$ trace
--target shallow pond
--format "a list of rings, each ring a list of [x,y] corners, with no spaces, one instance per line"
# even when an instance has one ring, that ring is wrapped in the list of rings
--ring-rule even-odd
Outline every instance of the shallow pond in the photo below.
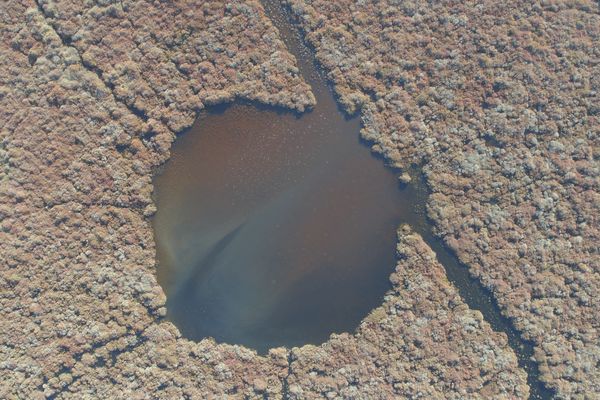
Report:
[[[301,65],[317,99],[317,105],[312,111],[299,115],[279,109],[240,102],[227,106],[215,107],[202,114],[195,125],[175,141],[171,158],[155,181],[155,194],[158,210],[154,222],[159,258],[159,280],[167,292],[169,316],[187,337],[198,339],[210,336],[221,342],[241,344],[263,351],[271,347],[323,342],[334,332],[352,331],[369,311],[377,306],[390,286],[388,278],[395,265],[396,229],[400,223],[410,220],[419,201],[413,187],[400,188],[396,173],[383,165],[359,139],[360,122],[358,118],[347,119],[339,110],[324,79],[310,62]]]
[[[348,118],[339,110],[328,84],[313,62],[313,56],[290,23],[278,2],[265,0],[264,5],[290,50],[297,58],[302,75],[311,86],[317,100],[315,110],[299,115],[277,108],[242,102],[211,108],[202,113],[194,126],[178,138],[171,149],[172,156],[154,179],[157,212],[153,221],[157,249],[159,281],[167,294],[168,318],[176,324],[185,337],[195,340],[212,337],[219,342],[245,345],[264,354],[271,347],[322,343],[334,332],[352,332],[369,312],[380,304],[386,291],[390,288],[389,277],[395,266],[396,229],[400,223],[407,223],[425,239],[446,269],[447,275],[469,307],[480,310],[494,330],[505,332],[522,368],[527,371],[533,398],[548,398],[552,395],[539,381],[531,343],[524,341],[499,310],[493,298],[431,231],[432,226],[424,211],[428,193],[422,177],[416,172],[412,184],[403,187],[397,180],[399,172],[386,167],[359,138],[360,122],[358,118]]]

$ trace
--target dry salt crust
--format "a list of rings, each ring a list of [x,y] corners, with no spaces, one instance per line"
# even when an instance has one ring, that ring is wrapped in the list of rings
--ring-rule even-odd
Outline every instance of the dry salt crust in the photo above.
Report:
[[[181,338],[175,326],[165,320],[165,295],[155,279],[155,254],[150,218],[155,210],[151,198],[153,170],[167,159],[176,133],[188,126],[205,105],[245,98],[302,110],[315,100],[258,2],[180,2],[176,4],[139,1],[7,1],[0,7],[0,163],[0,398],[175,398],[182,397],[283,398],[349,397],[364,398],[414,397],[437,398],[524,398],[529,394],[524,375],[503,334],[494,333],[478,312],[469,310],[449,283],[430,249],[407,226],[399,229],[398,265],[391,279],[393,287],[381,305],[365,319],[355,334],[335,335],[322,346],[271,350],[265,358],[246,348],[205,340],[197,343]],[[502,211],[485,218],[490,205],[477,199],[467,201],[438,180],[452,176],[454,186],[494,184],[497,164],[514,157],[511,141],[496,133],[504,148],[482,144],[481,160],[457,158],[453,149],[457,167],[474,175],[457,179],[450,170],[436,179],[431,159],[426,168],[436,192],[429,207],[441,233],[487,285],[492,286],[506,309],[512,310],[500,284],[525,286],[521,264],[509,264],[518,280],[505,280],[495,258],[471,249],[485,236],[508,258],[515,252],[540,257],[533,244],[547,233],[532,223],[526,238],[514,242],[504,236]],[[536,147],[563,149],[532,161],[548,168],[546,185],[576,197],[580,219],[571,229],[584,229],[564,256],[571,261],[590,259],[590,231],[595,228],[589,210],[598,198],[589,135],[567,139],[559,137],[551,145],[538,138]],[[597,353],[593,322],[571,316],[572,291],[552,298],[567,314],[574,333],[568,337],[557,329],[554,354],[545,346],[543,364],[580,373]],[[385,118],[398,107],[397,93],[377,104],[361,103],[367,129],[383,149],[400,148],[391,133],[383,130]],[[577,262],[570,280],[561,282],[581,289],[579,296],[594,288],[597,263]],[[540,262],[527,261],[531,271],[558,276],[557,251],[548,251]],[[543,202],[540,215],[551,227],[570,221],[572,209],[567,207],[564,219],[550,218],[561,202]],[[451,212],[451,203],[470,208],[467,215],[479,221],[480,233],[461,229],[462,213]],[[590,392],[597,382],[591,370],[587,384],[572,378],[561,393]],[[435,153],[444,135],[431,135],[413,143]],[[520,326],[540,327],[526,300]],[[557,165],[574,170],[570,186],[553,175]],[[540,289],[561,287],[539,284],[534,291],[544,313],[548,295]],[[564,358],[563,342],[584,349],[576,357]],[[590,107],[583,125],[589,128],[598,111]],[[579,307],[597,307],[595,291]],[[447,147],[462,140],[458,135],[447,135]],[[578,78],[591,87],[593,78],[585,74]],[[498,186],[512,197],[527,195]],[[593,21],[583,22],[586,32],[594,32]],[[464,234],[452,242],[451,229]],[[559,244],[572,243],[561,237],[552,239]],[[341,97],[349,105],[358,89],[350,96]],[[576,149],[584,158],[569,158]],[[490,157],[486,149],[498,152],[498,158]],[[538,194],[538,185],[529,183],[531,190]],[[501,208],[503,196],[492,205]],[[521,181],[512,177],[506,185]]]

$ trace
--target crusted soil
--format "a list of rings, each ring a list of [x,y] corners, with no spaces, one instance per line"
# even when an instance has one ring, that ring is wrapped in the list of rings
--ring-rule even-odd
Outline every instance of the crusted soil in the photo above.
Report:
[[[478,312],[467,309],[422,240],[405,227],[399,231],[398,266],[383,305],[368,316],[355,334],[334,335],[324,346],[273,350],[264,358],[247,349],[206,340],[197,343],[181,338],[176,328],[165,319],[165,296],[155,278],[155,251],[150,220],[155,210],[151,197],[153,170],[168,158],[171,143],[205,105],[241,98],[303,110],[315,100],[259,3],[248,2],[53,1],[10,0],[0,5],[0,398],[204,398],[230,396],[234,398],[307,398],[326,397],[525,398],[529,391],[503,334],[494,333]],[[361,107],[367,134],[390,157],[402,163],[423,161],[434,193],[429,209],[440,233],[493,292],[521,330],[538,343],[545,378],[565,396],[598,391],[598,336],[593,316],[598,314],[597,228],[593,219],[598,210],[597,163],[597,74],[593,74],[598,24],[595,3],[551,11],[539,6],[540,17],[530,22],[550,44],[555,64],[526,65],[534,81],[520,91],[507,89],[526,73],[509,67],[483,70],[500,74],[506,83],[469,84],[468,90],[453,80],[469,78],[482,68],[477,58],[460,57],[460,45],[452,52],[454,19],[427,19],[431,30],[415,29],[415,36],[436,37],[469,68],[459,74],[439,63],[443,76],[427,77],[436,71],[432,52],[397,39],[398,49],[380,49],[400,61],[431,57],[430,70],[385,61],[408,75],[401,88],[396,77],[370,76],[363,61],[344,69],[345,84],[334,67],[376,48],[355,41],[351,7],[328,9],[323,2],[321,11],[344,40],[328,32],[309,36],[348,110]],[[490,56],[492,65],[516,51],[505,24],[492,36],[493,25],[473,17],[472,21],[508,51]],[[514,131],[528,125],[518,121],[531,109],[512,98],[522,91],[541,103],[532,109],[538,131]],[[320,30],[312,6],[296,9],[310,32]],[[409,92],[410,79],[425,79],[423,88]],[[407,124],[403,106],[415,110]],[[432,13],[448,12],[453,6],[445,4]],[[483,103],[484,87],[495,92]],[[380,15],[366,7],[365,18]],[[422,103],[415,96],[433,91]],[[454,93],[454,109],[445,96]],[[363,77],[376,89],[363,87]],[[552,43],[564,43],[564,49],[555,49]]]
[[[483,284],[488,287],[524,338],[534,341],[542,380],[562,398],[594,398],[600,396],[600,339],[598,317],[600,310],[600,264],[599,260],[600,164],[600,15],[597,1],[423,2],[290,0],[293,11],[333,82],[339,98],[349,112],[360,112],[364,122],[363,136],[374,142],[373,148],[398,166],[422,165],[432,192],[427,209],[437,231]]]

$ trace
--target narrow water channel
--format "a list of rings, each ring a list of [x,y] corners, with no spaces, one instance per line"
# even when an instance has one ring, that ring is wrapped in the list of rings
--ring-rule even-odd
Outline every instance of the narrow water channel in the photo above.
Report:
[[[421,172],[417,170],[412,170],[413,180],[411,185],[402,189],[404,204],[411,204],[403,209],[413,210],[410,214],[402,214],[404,223],[410,224],[413,230],[420,234],[428,245],[436,254],[438,260],[444,267],[448,278],[458,290],[463,300],[468,304],[471,309],[479,310],[494,330],[498,332],[504,332],[507,336],[509,344],[518,357],[519,366],[527,372],[530,389],[530,400],[549,399],[553,398],[553,392],[544,386],[540,380],[538,366],[533,359],[534,352],[533,343],[521,338],[518,331],[514,329],[509,319],[503,316],[498,305],[490,291],[468,273],[468,267],[460,263],[455,254],[445,245],[441,239],[432,234],[433,224],[427,217],[426,206],[429,194],[429,190]],[[296,56],[303,76],[312,78],[320,73],[319,67],[314,59],[313,51],[308,47],[301,37],[299,27],[293,26],[291,14],[278,0],[261,0],[269,17],[277,27],[288,49]],[[333,92],[330,88],[329,95],[333,97]],[[314,83],[310,78],[309,82],[313,87]]]
[[[265,10],[280,31],[289,50],[296,56],[302,75],[311,86],[318,103],[314,110],[300,115],[278,108],[238,101],[231,105],[212,107],[201,114],[193,127],[178,138],[171,149],[172,156],[154,180],[157,210],[153,223],[157,248],[159,281],[167,293],[168,318],[176,324],[185,337],[195,340],[212,337],[221,342],[244,345],[263,353],[272,347],[322,343],[334,332],[352,332],[369,312],[380,304],[386,291],[390,288],[389,277],[395,266],[396,230],[400,223],[408,223],[421,235],[437,254],[449,277],[471,308],[480,310],[495,330],[505,332],[521,366],[527,370],[533,398],[549,398],[549,394],[537,379],[537,365],[531,361],[532,345],[522,341],[507,319],[502,316],[490,293],[468,274],[467,270],[431,231],[425,212],[428,193],[425,183],[417,171],[410,186],[399,185],[397,171],[385,167],[359,139],[360,119],[348,117],[341,112],[323,75],[315,64],[312,52],[304,43],[278,1],[264,1]]]

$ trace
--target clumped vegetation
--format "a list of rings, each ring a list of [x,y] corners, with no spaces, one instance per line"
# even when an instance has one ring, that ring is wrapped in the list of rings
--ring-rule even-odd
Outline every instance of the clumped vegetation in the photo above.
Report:
[[[600,17],[597,1],[432,2],[289,0],[290,4],[348,112],[360,111],[365,125],[363,135],[374,143],[372,147],[398,166],[422,165],[433,193],[427,208],[438,232],[478,278],[492,291],[503,309],[526,338],[536,342],[536,356],[544,381],[562,397],[600,395],[600,349],[596,317],[600,312],[600,265],[598,256],[600,201],[600,120],[597,110],[600,103]]]
[[[181,338],[176,328],[165,320],[165,296],[155,278],[155,250],[149,218],[154,212],[151,181],[154,168],[166,160],[175,135],[192,123],[198,110],[208,105],[240,98],[302,110],[314,104],[314,98],[259,2],[204,2],[8,0],[0,9],[0,289],[0,398],[139,397],[141,393],[158,397],[312,398],[321,397],[527,397],[526,379],[505,339],[463,303],[422,239],[404,227],[399,234],[399,266],[391,278],[394,289],[354,334],[335,335],[324,346],[271,350],[265,358],[245,348],[205,340],[195,343]],[[495,296],[525,337],[535,341],[543,378],[561,397],[594,396],[599,387],[598,306],[599,131],[598,6],[590,1],[510,2],[371,2],[291,0],[292,6],[348,112],[360,112],[374,149],[399,166],[422,164],[433,192],[428,208],[439,233]]]

